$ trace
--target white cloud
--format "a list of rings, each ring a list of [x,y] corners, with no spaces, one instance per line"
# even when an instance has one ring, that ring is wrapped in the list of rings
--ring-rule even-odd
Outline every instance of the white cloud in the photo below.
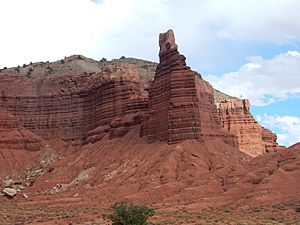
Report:
[[[265,126],[274,131],[277,131],[278,143],[282,144],[283,145],[289,146],[297,142],[300,142],[300,117],[290,116],[286,116],[272,115],[265,114],[261,115],[256,115],[256,120],[264,126]]]
[[[15,66],[18,64],[27,63],[31,61],[54,60],[73,54],[88,54],[105,34],[115,26],[128,18],[131,12],[133,0],[119,1],[121,0],[105,0],[100,4],[96,4],[89,0],[26,0],[5,0],[0,2],[1,13],[0,16],[0,27],[1,31],[0,40],[0,66]]]
[[[1,11],[0,18],[0,67],[7,66],[13,66],[31,61],[52,60],[60,58],[66,55],[79,53],[91,57],[117,57],[123,55],[129,55],[149,59],[157,59],[157,41],[158,33],[173,27],[181,50],[194,64],[205,61],[205,65],[214,67],[216,59],[224,47],[224,41],[231,40],[239,42],[256,41],[279,44],[288,43],[299,43],[300,37],[300,15],[298,11],[300,7],[300,0],[245,0],[241,1],[231,0],[222,1],[214,0],[83,0],[0,0]],[[226,52],[227,57],[232,57]]]
[[[242,98],[249,98],[252,104],[258,106],[266,105],[285,99],[298,96],[300,92],[300,53],[296,51],[288,51],[288,53],[276,55],[274,58],[265,60],[261,57],[248,57],[247,59],[249,62],[240,67],[239,71],[227,73],[221,76],[210,75],[206,77],[213,85],[216,88],[230,95]]]

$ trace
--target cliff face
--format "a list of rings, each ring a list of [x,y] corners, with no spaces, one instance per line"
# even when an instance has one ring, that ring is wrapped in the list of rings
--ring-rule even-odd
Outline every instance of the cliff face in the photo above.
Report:
[[[276,151],[281,148],[276,141],[277,138],[275,134],[258,124],[253,117],[250,111],[250,105],[249,100],[245,99],[232,98],[228,98],[223,100],[220,99],[215,101],[221,121],[223,127],[227,130],[232,133],[238,138],[238,142],[240,151],[244,152],[254,157],[261,154]]]
[[[174,31],[170,30],[166,33],[160,34],[160,38],[159,42],[160,46],[160,62],[157,67],[153,82],[149,88],[149,118],[143,124],[141,134],[148,137],[150,141],[157,140],[166,141],[170,143],[178,142],[184,140],[191,139],[195,139],[199,140],[205,138],[205,136],[216,136],[221,135],[221,128],[213,98],[213,89],[211,85],[202,79],[199,75],[194,72],[186,65],[184,56],[179,54],[173,32]],[[227,138],[233,138],[228,135]]]
[[[109,65],[104,67],[96,73],[82,74],[77,76],[63,75],[56,77],[33,77],[29,78],[13,74],[2,74],[0,77],[1,90],[0,109],[5,110],[14,115],[23,127],[30,130],[45,139],[61,139],[71,141],[80,141],[86,138],[87,132],[92,130],[101,125],[107,125],[114,119],[119,116],[123,116],[129,113],[134,113],[138,111],[143,111],[147,106],[147,94],[141,86],[140,75],[136,65],[125,63],[121,63],[114,65]]]
[[[42,139],[28,130],[20,126],[18,122],[14,116],[6,112],[0,112],[0,177],[4,174],[14,173],[26,170],[24,169],[33,164],[34,158],[43,147],[43,143]]]
[[[102,204],[121,201],[156,203],[188,204],[192,202],[207,207],[236,203],[248,205],[265,199],[271,204],[275,201],[296,200],[300,199],[299,160],[299,152],[294,151],[299,145],[292,146],[289,150],[274,152],[279,148],[274,134],[259,125],[250,113],[250,105],[248,100],[241,100],[215,91],[212,86],[186,65],[184,56],[179,54],[174,35],[171,30],[160,35],[160,62],[157,67],[150,63],[121,60],[99,64],[93,61],[75,57],[70,62],[51,64],[55,75],[27,77],[10,70],[0,72],[0,123],[0,177],[6,177],[7,171],[24,170],[35,165],[34,161],[38,156],[43,172],[37,175],[29,188],[25,190],[31,198],[48,202],[66,198],[73,199],[80,194],[80,202]],[[55,154],[45,160],[39,154],[53,150]],[[78,63],[73,75],[66,72],[74,63]],[[72,143],[80,143],[80,147],[73,151]],[[54,67],[63,67],[61,75]],[[255,156],[267,152],[271,153],[252,158],[248,155]],[[156,69],[154,79],[152,75],[154,66]],[[31,170],[35,175],[37,170]],[[56,152],[55,146],[59,147]]]
[[[131,129],[133,125],[142,124],[140,136],[148,136],[149,141],[162,140],[174,143],[188,139],[195,139],[200,140],[208,136],[218,136],[231,145],[238,145],[241,151],[253,156],[278,149],[276,141],[276,135],[260,126],[251,115],[248,102],[218,92],[198,74],[194,72],[186,65],[184,56],[179,54],[172,31],[160,35],[160,64],[134,59],[122,59],[109,62],[104,61],[100,62],[80,56],[74,56],[52,63],[36,63],[20,68],[1,70],[0,75],[0,110],[5,110],[15,116],[21,126],[33,132],[46,140],[54,140],[59,139],[76,143],[86,143],[98,141],[108,132],[111,138],[122,136]],[[31,71],[31,77],[24,75]]]

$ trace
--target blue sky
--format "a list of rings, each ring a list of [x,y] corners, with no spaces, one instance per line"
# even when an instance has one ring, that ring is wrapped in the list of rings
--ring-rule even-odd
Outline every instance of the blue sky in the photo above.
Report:
[[[300,81],[299,77],[300,65],[300,1],[296,0],[184,0],[29,0],[1,0],[0,5],[1,10],[0,21],[1,34],[0,39],[0,67],[9,67],[37,61],[52,61],[74,54],[80,54],[96,59],[104,57],[109,59],[118,58],[122,55],[158,61],[158,34],[172,28],[175,33],[176,39],[180,52],[186,56],[188,65],[199,72],[218,89],[224,92],[238,97],[250,99],[252,106],[251,110],[260,123],[277,133],[279,143],[289,145],[300,140]]]

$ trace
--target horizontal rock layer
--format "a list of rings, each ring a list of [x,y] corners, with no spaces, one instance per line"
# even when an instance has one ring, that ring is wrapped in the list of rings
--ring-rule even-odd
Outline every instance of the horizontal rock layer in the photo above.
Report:
[[[226,134],[221,129],[220,120],[218,117],[216,107],[214,103],[213,92],[212,86],[201,78],[201,76],[194,72],[186,65],[184,56],[179,54],[172,31],[169,31],[165,34],[160,34],[160,62],[157,67],[153,83],[149,86],[149,100],[148,119],[142,124],[141,136],[147,136],[150,141],[157,140],[166,141],[169,143],[175,143],[183,140],[192,139],[201,140],[204,136],[225,137],[229,143],[234,144],[234,139],[231,134]]]
[[[230,98],[232,99],[219,100],[215,101],[221,121],[223,127],[227,130],[235,135],[238,139],[239,147],[240,151],[244,152],[252,156],[256,156],[264,153],[276,151],[281,148],[276,142],[277,136],[270,131],[264,128],[260,125],[257,122],[253,117],[250,111],[250,105],[249,100],[245,99],[243,100],[236,98]]]
[[[45,139],[59,139],[80,143],[98,140],[103,134],[96,138],[92,131],[97,130],[106,130],[114,120],[123,120],[122,116],[139,114],[139,123],[143,123],[140,136],[146,136],[151,140],[167,140],[171,143],[187,139],[201,139],[204,135],[217,136],[234,145],[238,139],[240,150],[253,156],[278,149],[276,141],[276,135],[260,126],[253,118],[245,101],[224,94],[213,89],[211,85],[202,79],[200,75],[190,70],[185,63],[185,57],[178,53],[174,35],[162,35],[160,41],[162,50],[160,54],[160,63],[157,67],[154,83],[150,84],[155,72],[156,64],[141,60],[133,59],[122,59],[109,62],[99,62],[79,56],[66,58],[63,64],[58,62],[45,65],[33,64],[33,74],[42,73],[29,78],[24,75],[27,67],[22,69],[19,74],[13,69],[3,70],[0,74],[0,109],[5,110],[14,115],[22,126]],[[109,128],[110,137],[114,137],[111,133],[126,133],[129,128],[120,124],[119,128]],[[53,68],[53,74],[49,76],[42,76],[44,71],[48,67]],[[148,107],[148,89],[150,97],[150,102]],[[225,132],[220,132],[220,127],[225,128]],[[213,104],[217,106],[218,112]],[[232,138],[233,134],[237,140]]]
[[[23,171],[34,163],[35,159],[39,152],[43,147],[43,140],[39,137],[33,133],[26,129],[20,126],[20,125],[14,116],[6,112],[0,112],[0,177],[5,176],[9,174],[15,174],[19,172]]]
[[[0,108],[9,112],[17,118],[21,126],[28,129],[46,139],[58,139],[78,141],[82,140],[87,137],[87,132],[92,130],[101,125],[105,125],[111,122],[114,118],[139,111],[143,111],[147,106],[147,95],[140,86],[140,75],[137,66],[131,64],[123,63],[118,65],[108,66],[98,73],[84,74],[80,76],[65,76],[41,78],[30,78],[9,74],[0,76],[0,88],[2,95],[0,99]],[[18,88],[12,86],[17,84]]]

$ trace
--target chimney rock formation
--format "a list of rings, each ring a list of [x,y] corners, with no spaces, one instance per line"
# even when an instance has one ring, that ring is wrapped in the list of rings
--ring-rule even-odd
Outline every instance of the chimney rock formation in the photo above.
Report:
[[[185,56],[179,54],[173,31],[170,30],[159,35],[159,39],[160,53],[159,51],[160,62],[157,67],[153,82],[149,89],[149,118],[143,123],[141,132],[142,136],[148,136],[150,141],[161,140],[170,143],[175,143],[183,140],[192,139],[200,140],[206,135],[212,136],[225,135],[220,131],[221,127],[215,104],[214,105],[213,89],[210,84],[202,79],[200,75],[190,69],[185,62]]]

